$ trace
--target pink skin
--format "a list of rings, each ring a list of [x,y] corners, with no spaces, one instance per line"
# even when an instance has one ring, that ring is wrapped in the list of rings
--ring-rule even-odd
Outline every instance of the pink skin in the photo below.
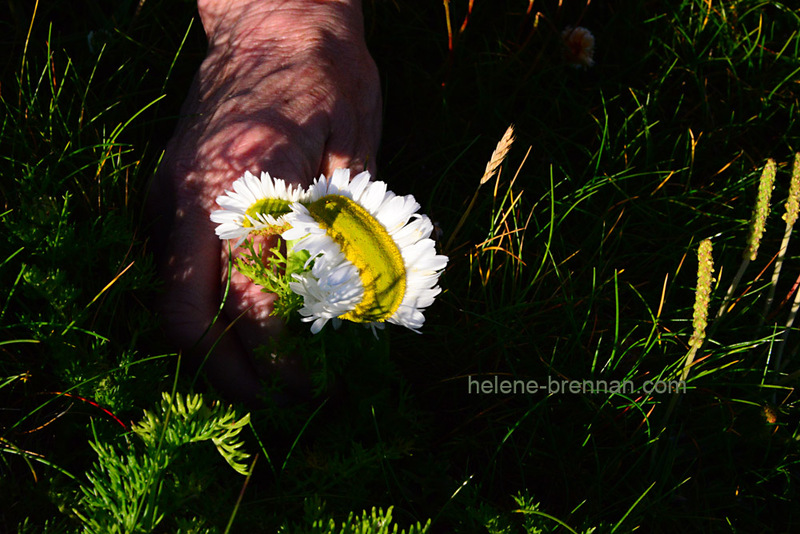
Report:
[[[208,215],[218,207],[214,200],[248,169],[258,176],[262,170],[289,182],[306,185],[319,174],[330,175],[336,167],[373,170],[381,126],[381,102],[378,72],[365,44],[360,0],[198,0],[198,8],[209,43],[208,53],[195,78],[151,192],[151,205],[166,221],[157,224],[155,232],[167,233],[157,250],[166,287],[160,307],[169,333],[175,344],[198,362],[216,344],[204,369],[219,391],[235,400],[253,400],[260,392],[259,375],[250,356],[252,348],[263,344],[283,326],[270,314],[273,298],[235,271],[230,277],[230,291],[219,319],[211,324],[220,305],[228,274],[228,243],[218,239]]]

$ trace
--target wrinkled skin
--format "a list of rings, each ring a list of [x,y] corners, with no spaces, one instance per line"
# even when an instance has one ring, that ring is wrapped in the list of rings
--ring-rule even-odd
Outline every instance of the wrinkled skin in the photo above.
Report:
[[[230,290],[219,319],[213,324],[228,278],[228,244],[217,238],[209,214],[217,208],[215,201],[247,169],[258,176],[262,170],[293,183],[306,185],[319,174],[330,175],[335,168],[368,169],[373,172],[381,125],[381,100],[377,69],[365,46],[360,0],[198,0],[198,8],[209,43],[208,53],[194,80],[183,107],[180,120],[150,193],[151,209],[156,212],[154,242],[166,288],[160,307],[170,338],[197,364],[216,343],[204,369],[214,385],[231,400],[252,400],[258,395],[264,370],[256,371],[250,352],[281,329],[280,321],[270,315],[273,296],[262,291],[237,272],[230,275]]]

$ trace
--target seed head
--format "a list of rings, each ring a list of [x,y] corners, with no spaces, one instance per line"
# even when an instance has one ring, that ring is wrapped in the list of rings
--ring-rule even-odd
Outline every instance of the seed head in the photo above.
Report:
[[[744,253],[744,258],[748,258],[752,261],[756,259],[759,245],[765,228],[766,219],[769,213],[770,207],[770,199],[774,185],[776,170],[776,165],[774,159],[769,159],[762,173],[760,180],[757,200],[755,208],[753,212],[747,246]]]
[[[492,154],[490,159],[485,168],[485,171],[480,181],[480,185],[482,185],[488,181],[492,177],[507,155],[515,139],[514,136],[514,126],[512,123],[507,129]]]
[[[786,208],[786,212],[783,216],[783,220],[787,223],[788,226],[793,226],[797,219],[800,208],[800,152],[795,154],[788,198],[785,206]]]
[[[711,287],[713,279],[713,269],[712,244],[710,239],[705,239],[700,244],[698,248],[698,276],[693,316],[693,325],[694,331],[692,336],[689,341],[689,346],[699,348],[705,339],[705,330],[707,326],[708,311],[710,303]]]

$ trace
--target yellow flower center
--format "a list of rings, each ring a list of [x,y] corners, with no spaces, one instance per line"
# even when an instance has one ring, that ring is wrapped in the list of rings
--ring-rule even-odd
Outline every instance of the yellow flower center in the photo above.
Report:
[[[245,213],[246,216],[242,224],[243,227],[254,227],[250,219],[260,220],[259,215],[271,215],[276,218],[291,212],[290,203],[286,200],[270,198],[264,198],[258,200],[247,209]]]
[[[310,214],[327,233],[332,240],[339,245],[344,255],[358,270],[364,289],[364,297],[355,309],[339,317],[355,322],[383,322],[395,313],[402,301],[406,288],[406,274],[403,259],[399,249],[385,228],[366,210],[354,201],[341,195],[328,195],[306,206]]]

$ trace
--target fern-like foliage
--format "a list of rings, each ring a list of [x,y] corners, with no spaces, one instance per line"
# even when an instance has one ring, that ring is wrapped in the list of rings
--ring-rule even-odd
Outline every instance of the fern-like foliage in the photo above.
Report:
[[[574,534],[599,534],[613,531],[612,527],[602,524],[595,526],[581,527],[581,531],[574,529],[563,521],[541,510],[539,502],[531,496],[524,492],[520,492],[512,498],[516,504],[517,508],[510,512],[501,512],[486,503],[482,503],[477,507],[472,509],[469,513],[489,534],[552,534],[558,532],[570,532]]]
[[[307,534],[407,534],[426,534],[430,527],[430,519],[423,525],[418,523],[409,527],[408,532],[404,529],[400,530],[398,525],[392,521],[392,506],[385,511],[373,507],[370,514],[366,510],[359,516],[351,511],[348,517],[340,526],[332,519],[315,521]]]
[[[74,511],[84,524],[84,532],[102,534],[150,532],[156,529],[173,506],[169,499],[180,482],[169,469],[173,461],[181,457],[182,446],[210,440],[232,468],[244,475],[248,469],[244,462],[250,455],[242,450],[243,443],[239,438],[240,431],[249,421],[249,413],[238,420],[233,408],[225,408],[216,402],[209,406],[205,404],[201,395],[174,396],[164,393],[157,413],[145,411],[143,420],[133,426],[133,431],[141,440],[140,447],[130,443],[126,451],[121,452],[114,446],[96,440],[90,444],[99,458],[87,476],[90,485],[82,486],[81,509]],[[201,528],[182,531],[211,532]]]
[[[133,426],[133,431],[147,444],[148,448],[164,448],[171,451],[189,443],[205,441],[212,441],[219,452],[232,468],[243,475],[247,474],[247,466],[243,461],[251,456],[240,449],[244,443],[237,439],[242,428],[250,422],[249,413],[237,421],[235,411],[229,406],[226,410],[216,401],[210,407],[206,406],[200,394],[188,395],[184,398],[179,393],[173,398],[164,391],[161,405],[161,413],[157,414],[145,411],[143,420]]]
[[[248,251],[235,259],[235,266],[238,271],[247,277],[266,292],[272,293],[277,296],[273,306],[273,314],[286,320],[290,319],[293,313],[303,305],[303,297],[297,294],[290,288],[289,283],[295,281],[293,275],[309,270],[311,265],[307,263],[310,256],[308,252],[304,250],[293,251],[285,256],[279,245],[269,250],[270,254],[265,255],[260,245],[254,245],[251,239],[247,239],[241,246]]]
[[[430,519],[424,525],[418,524],[410,526],[408,530],[399,530],[398,524],[394,523],[392,517],[392,506],[384,512],[381,508],[372,507],[371,512],[363,511],[360,515],[350,512],[344,523],[338,524],[325,513],[325,502],[317,497],[305,500],[304,507],[304,525],[294,525],[284,524],[278,534],[426,534],[430,528]]]

